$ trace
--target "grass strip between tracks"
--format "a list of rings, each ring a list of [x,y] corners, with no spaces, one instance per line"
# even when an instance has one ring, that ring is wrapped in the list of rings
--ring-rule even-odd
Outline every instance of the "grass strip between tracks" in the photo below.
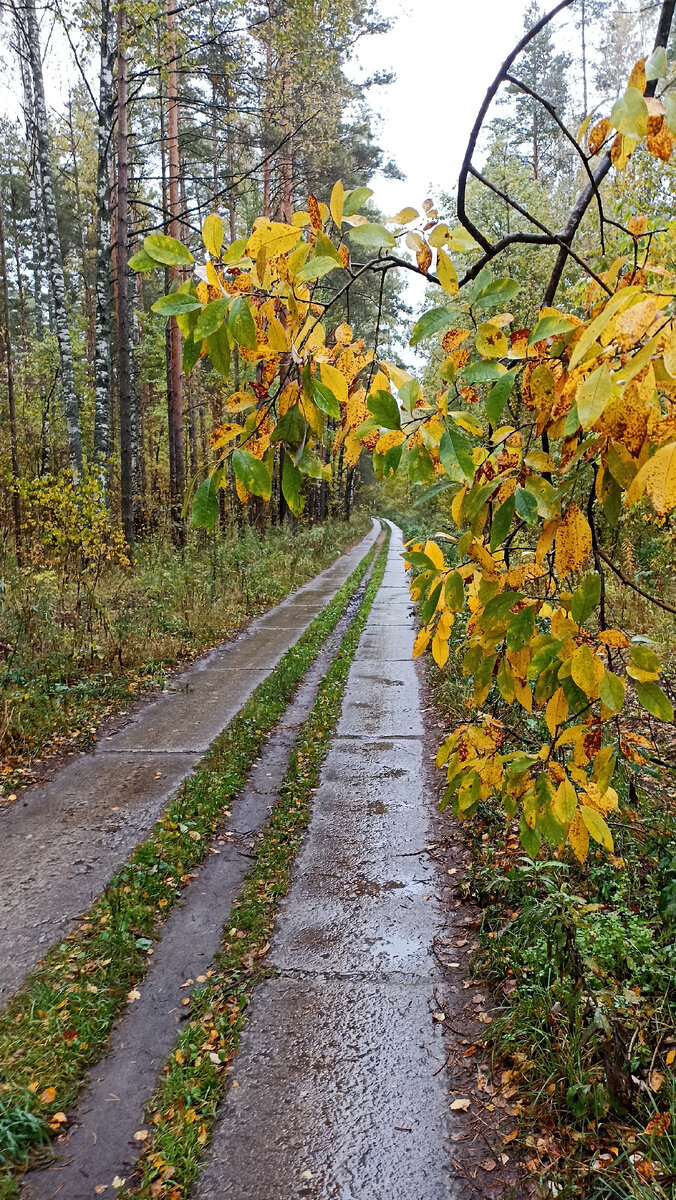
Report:
[[[389,530],[360,606],[321,685],[312,711],[301,726],[276,805],[257,850],[257,859],[228,918],[221,953],[203,988],[193,991],[189,1022],[180,1035],[159,1087],[148,1108],[148,1122],[140,1132],[144,1152],[137,1181],[116,1193],[121,1200],[160,1198],[182,1200],[197,1175],[203,1148],[209,1140],[218,1104],[226,1091],[230,1064],[235,1055],[255,987],[270,973],[264,964],[279,904],[290,888],[292,865],[311,815],[313,797],[339,716],[350,667],[385,568],[389,538]]]
[[[129,991],[144,977],[159,927],[192,878],[191,870],[206,856],[211,836],[229,814],[229,807],[240,790],[269,733],[281,717],[296,688],[345,611],[371,565],[376,549],[372,547],[323,611],[313,621],[216,740],[192,776],[183,783],[145,841],[137,847],[88,912],[78,929],[53,947],[0,1016],[0,1200],[17,1195],[16,1174],[22,1170],[31,1147],[59,1132],[66,1121],[65,1111],[74,1106],[87,1069],[105,1053],[112,1024],[127,1002]]]

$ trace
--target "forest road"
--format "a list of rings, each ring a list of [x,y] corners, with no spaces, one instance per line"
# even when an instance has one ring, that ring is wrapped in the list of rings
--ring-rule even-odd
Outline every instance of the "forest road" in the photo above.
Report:
[[[147,835],[168,800],[256,688],[340,588],[376,540],[381,528],[376,521],[365,538],[321,573],[249,625],[238,638],[211,651],[172,679],[171,688],[141,710],[91,754],[80,756],[48,782],[25,790],[0,820],[0,835],[3,851],[0,866],[0,1005],[6,1002],[50,946],[67,934],[132,850]]]
[[[437,867],[424,851],[432,834],[419,680],[411,655],[415,628],[401,559],[401,532],[393,526],[386,572],[350,671],[339,726],[326,759],[306,839],[295,863],[292,887],[281,913],[267,962],[280,973],[258,988],[203,1170],[192,1194],[200,1200],[445,1200],[461,1195],[451,1160],[451,1125],[442,1028],[434,1018],[444,977],[432,950],[444,916],[439,908]]]

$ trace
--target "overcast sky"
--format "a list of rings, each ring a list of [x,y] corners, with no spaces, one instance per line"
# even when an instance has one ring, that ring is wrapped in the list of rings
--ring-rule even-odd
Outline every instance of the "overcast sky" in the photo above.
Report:
[[[431,189],[452,191],[468,136],[484,94],[497,69],[522,34],[527,0],[379,0],[379,10],[393,22],[390,32],[361,41],[354,70],[356,80],[383,70],[392,70],[396,77],[392,85],[371,90],[371,102],[383,118],[377,138],[385,151],[407,177],[406,182],[378,179],[375,199],[384,211],[396,212],[405,204],[419,205]]]

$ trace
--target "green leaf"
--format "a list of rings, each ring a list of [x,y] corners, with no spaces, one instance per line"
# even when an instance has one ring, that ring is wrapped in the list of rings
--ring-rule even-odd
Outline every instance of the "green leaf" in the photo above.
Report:
[[[515,509],[515,498],[513,494],[507,498],[498,508],[493,517],[490,534],[490,551],[492,552],[502,545],[510,529]]]
[[[485,628],[490,624],[503,620],[511,610],[514,604],[523,599],[523,594],[513,590],[508,590],[498,594],[488,601],[486,605],[481,619],[481,623]]]
[[[514,386],[515,380],[515,374],[510,371],[501,376],[491,389],[486,401],[486,419],[493,426],[497,425]]]
[[[646,82],[666,78],[668,69],[667,55],[666,48],[662,46],[658,46],[653,51],[645,63]]]
[[[306,421],[298,405],[293,405],[278,421],[271,435],[271,441],[276,442],[282,441],[295,448],[302,443],[306,435],[307,426]]]
[[[148,235],[144,240],[144,249],[147,255],[157,263],[173,266],[187,265],[193,263],[194,259],[190,251],[177,240],[167,235],[159,234]]]
[[[323,464],[317,456],[311,453],[305,448],[301,457],[297,465],[302,474],[313,479],[325,479],[327,467],[329,472],[328,477],[330,481],[330,464]]]
[[[644,97],[637,88],[629,87],[622,96],[617,99],[611,112],[610,120],[613,127],[623,134],[637,141],[641,140],[646,133],[647,129],[649,113]]]
[[[531,606],[523,609],[511,619],[507,628],[506,638],[508,649],[512,652],[517,652],[524,648],[531,639],[534,631],[534,614]]]
[[[445,586],[445,597],[448,607],[454,612],[459,612],[463,609],[465,596],[463,579],[458,571],[453,571],[447,578]]]
[[[368,199],[373,195],[373,191],[366,187],[361,186],[354,189],[345,197],[343,207],[343,217],[347,217],[355,215]]]
[[[577,392],[576,401],[578,416],[583,429],[588,430],[599,419],[613,394],[614,388],[612,378],[605,362],[589,376],[585,380]]]
[[[392,447],[386,452],[383,458],[383,471],[385,478],[396,473],[399,468],[403,452],[403,443]]]
[[[657,683],[653,682],[637,683],[636,688],[638,700],[642,707],[657,719],[668,722],[674,722],[674,711],[671,702]]]
[[[515,494],[515,506],[517,514],[529,525],[535,525],[538,516],[537,501],[534,495],[523,488],[517,488]]]
[[[222,324],[216,332],[208,337],[207,342],[209,357],[213,367],[223,378],[228,379],[230,367],[230,345],[226,325]]]
[[[331,389],[325,384],[315,377],[312,377],[311,385],[314,402],[319,410],[328,416],[336,420],[340,420],[341,415],[339,402]]]
[[[390,248],[396,245],[396,239],[383,225],[376,223],[368,223],[354,227],[350,232],[351,241],[357,245],[365,248],[375,250],[383,248]]]
[[[418,507],[436,498],[441,493],[457,485],[448,481],[443,481],[426,488],[412,503],[412,507]]]
[[[449,421],[441,440],[439,450],[440,458],[445,470],[450,474],[454,465],[458,465],[468,481],[472,482],[474,478],[475,466],[471,451],[471,446],[455,424]]]
[[[565,317],[550,315],[542,318],[538,321],[528,337],[528,347],[541,340],[563,333],[570,333],[575,327],[574,323]]]
[[[210,336],[219,328],[226,316],[230,302],[229,297],[223,297],[207,304],[202,310],[198,317],[194,332],[195,340],[201,340]]]
[[[540,848],[541,842],[541,836],[539,832],[530,828],[522,814],[520,821],[520,839],[524,850],[532,859],[536,858]]]
[[[586,576],[574,592],[571,605],[571,614],[574,621],[580,626],[588,620],[600,602],[601,592],[601,577],[597,573]]]
[[[142,248],[130,258],[128,262],[128,267],[140,273],[145,272],[158,268],[158,262],[154,259]]]
[[[233,301],[228,320],[228,326],[233,340],[247,349],[256,349],[256,333],[255,326],[248,300],[243,296],[239,296]]]
[[[285,454],[282,472],[282,493],[293,515],[298,517],[304,508],[304,501],[301,495],[302,481],[301,471],[293,463],[289,456]]]
[[[606,670],[599,686],[599,696],[601,701],[611,712],[616,713],[622,709],[624,703],[625,691],[625,681],[612,672]]]
[[[222,259],[224,265],[232,265],[238,262],[242,259],[248,241],[247,237],[237,240],[230,245]]]
[[[409,344],[413,346],[437,333],[443,328],[450,326],[453,320],[453,314],[447,309],[443,307],[436,307],[425,312],[414,325]]]
[[[633,663],[642,670],[652,672],[659,672],[661,668],[660,659],[653,649],[646,642],[649,640],[642,641],[637,638],[633,638],[630,647],[630,655]]]
[[[429,453],[425,447],[415,444],[409,453],[409,479],[412,484],[422,484],[430,482],[435,478],[434,464]]]
[[[193,499],[192,514],[192,522],[193,528],[204,528],[208,530],[212,530],[218,518],[218,504],[217,491],[213,477],[209,477],[200,484],[196,491]]]
[[[420,396],[420,385],[417,380],[412,379],[405,382],[398,390],[399,399],[404,410],[411,413]]]
[[[481,360],[470,364],[463,369],[462,374],[463,381],[470,383],[483,383],[497,381],[501,379],[505,373],[504,368],[496,360]]]
[[[543,813],[538,818],[537,823],[537,827],[542,835],[551,846],[556,847],[562,843],[565,833],[565,828],[557,820],[551,808],[547,807]]]
[[[232,455],[232,463],[235,474],[246,489],[253,494],[261,497],[265,500],[269,500],[271,493],[271,477],[264,464],[249,451],[245,449],[236,449]]]
[[[421,619],[423,624],[428,624],[435,612],[441,591],[442,584],[439,581],[431,590],[424,602],[421,608]]]
[[[378,422],[380,426],[390,430],[399,430],[401,425],[401,415],[396,400],[388,391],[378,390],[367,397],[367,407],[369,411]]]
[[[340,268],[341,264],[336,262],[334,259],[327,256],[318,256],[308,260],[298,271],[295,276],[295,280],[299,282],[309,282],[314,281],[326,275],[331,271]]]
[[[676,134],[676,97],[672,95],[667,94],[662,97],[665,108],[665,122],[671,133]]]
[[[507,277],[502,277],[491,281],[479,290],[478,294],[475,294],[471,302],[473,306],[484,307],[499,307],[512,301],[521,289],[517,282]]]
[[[201,349],[201,340],[194,341],[194,334],[183,339],[182,360],[182,370],[185,375],[189,374],[192,369],[198,361]]]
[[[189,313],[201,308],[201,304],[197,297],[186,293],[175,292],[160,298],[151,306],[151,310],[159,315],[166,317],[174,316],[178,314]]]

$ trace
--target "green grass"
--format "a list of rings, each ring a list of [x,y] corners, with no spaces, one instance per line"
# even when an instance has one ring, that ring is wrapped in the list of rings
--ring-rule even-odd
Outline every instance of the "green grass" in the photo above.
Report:
[[[57,944],[0,1016],[0,1101],[22,1096],[22,1112],[45,1120],[57,1132],[61,1113],[74,1105],[86,1071],[105,1052],[112,1023],[126,1003],[128,991],[146,974],[148,955],[161,923],[192,877],[191,873],[207,852],[210,838],[226,816],[270,730],[281,717],[295,689],[358,588],[374,557],[373,547],[332,600],[283,658],[213,745],[193,776],[183,784],[149,835],[110,882],[75,933]],[[15,1194],[11,1171],[0,1169],[0,1200]],[[24,1131],[16,1159],[20,1164],[27,1139]],[[35,1140],[45,1127],[38,1122]]]
[[[70,542],[68,554],[49,544],[21,570],[12,561],[0,561],[0,641],[3,652],[0,667],[0,793],[8,794],[31,778],[31,764],[43,754],[92,746],[100,722],[146,692],[164,684],[170,667],[226,638],[251,617],[274,604],[333,561],[342,550],[366,532],[370,520],[358,513],[351,523],[328,523],[323,526],[270,527],[263,536],[252,529],[217,531],[210,536],[192,532],[185,547],[178,549],[159,534],[139,546],[133,572],[108,549],[104,539],[96,543],[98,554],[77,559]]]
[[[314,706],[299,732],[278,800],[257,851],[256,864],[248,874],[239,897],[228,918],[221,953],[205,985],[192,994],[189,1022],[178,1038],[160,1086],[149,1106],[147,1127],[151,1135],[145,1145],[138,1183],[118,1194],[126,1200],[169,1195],[183,1196],[197,1174],[203,1148],[209,1139],[218,1105],[228,1086],[229,1066],[236,1052],[256,986],[269,975],[265,961],[279,902],[289,891],[292,865],[311,815],[313,797],[339,716],[347,678],[361,635],[384,572],[389,541],[389,530],[360,606],[319,689]]]

